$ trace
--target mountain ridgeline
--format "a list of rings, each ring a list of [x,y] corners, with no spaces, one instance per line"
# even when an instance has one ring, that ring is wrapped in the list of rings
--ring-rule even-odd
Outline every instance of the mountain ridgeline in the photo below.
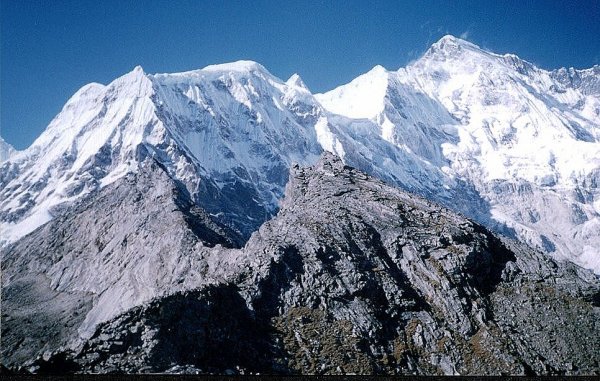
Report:
[[[146,157],[152,157],[167,169],[168,175],[184,187],[192,201],[245,238],[276,213],[292,164],[313,165],[322,151],[335,152],[347,164],[401,188],[440,203],[500,233],[511,236],[560,259],[566,259],[600,273],[600,190],[600,90],[599,69],[545,71],[515,56],[493,54],[463,40],[448,36],[435,43],[419,60],[397,71],[389,71],[379,66],[343,86],[324,94],[312,95],[297,74],[284,83],[255,62],[243,61],[177,74],[148,74],[140,67],[107,85],[89,84],[77,92],[31,147],[18,153],[4,145],[0,176],[0,203],[1,245],[13,242],[61,213],[67,206],[137,169]]]
[[[592,273],[568,262],[560,263],[520,243],[495,236],[485,228],[427,200],[402,191],[343,164],[340,159],[328,152],[314,167],[294,167],[279,214],[256,231],[243,248],[236,248],[237,237],[185,200],[160,166],[145,160],[137,177],[124,177],[86,200],[83,204],[8,247],[3,264],[3,360],[8,368],[39,372],[90,372],[340,374],[598,374],[599,344],[589,338],[600,335],[600,282]]]
[[[433,45],[419,60],[394,72],[378,66],[347,84],[324,94],[312,94],[297,74],[282,82],[256,62],[242,61],[176,74],[148,74],[140,67],[106,85],[90,84],[77,91],[38,139],[27,150],[17,151],[0,139],[0,253],[2,257],[2,365],[8,369],[43,373],[90,372],[340,374],[600,374],[600,348],[594,340],[600,333],[600,69],[546,71],[511,54],[498,55],[448,35]]]

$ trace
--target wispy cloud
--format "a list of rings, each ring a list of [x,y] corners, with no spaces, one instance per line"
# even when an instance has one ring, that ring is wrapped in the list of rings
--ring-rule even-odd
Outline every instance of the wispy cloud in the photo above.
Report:
[[[440,25],[436,25],[431,22],[433,21],[427,21],[420,25],[420,29],[427,33],[427,40],[425,43],[423,52],[428,49],[431,44],[437,41],[442,35],[449,34],[449,30],[445,27]]]
[[[460,32],[459,38],[466,40],[472,41],[473,33],[474,35],[473,31],[476,30],[476,23],[472,23],[467,26],[467,27],[461,34]]]

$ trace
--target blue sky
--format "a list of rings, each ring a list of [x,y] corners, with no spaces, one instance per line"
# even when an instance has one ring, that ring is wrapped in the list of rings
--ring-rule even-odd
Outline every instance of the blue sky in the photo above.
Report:
[[[97,1],[0,0],[0,113],[0,134],[18,149],[26,148],[42,131],[76,90],[89,82],[107,83],[141,64],[148,73],[192,70],[211,64],[246,59],[258,61],[276,76],[285,79],[297,71],[313,92],[325,91],[347,82],[379,63],[389,69],[397,69],[422,54],[430,44],[446,34],[459,36],[498,53],[514,53],[546,69],[570,66],[585,68],[600,63],[600,0],[575,1],[569,0],[512,1],[454,0],[369,1],[365,0],[316,1],[306,0],[274,1],[107,0]]]

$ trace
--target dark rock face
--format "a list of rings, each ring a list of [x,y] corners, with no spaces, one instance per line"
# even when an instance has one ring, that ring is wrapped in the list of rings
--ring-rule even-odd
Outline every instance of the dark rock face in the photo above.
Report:
[[[542,374],[568,372],[588,374],[598,371],[599,346],[573,344],[600,333],[597,323],[600,311],[589,302],[598,291],[599,283],[594,276],[571,265],[557,263],[522,245],[498,238],[480,226],[432,203],[392,188],[329,157],[311,169],[297,169],[290,182],[287,196],[277,217],[263,226],[244,249],[256,252],[271,251],[274,261],[288,264],[288,284],[275,304],[271,304],[278,322],[285,321],[303,311],[311,322],[322,316],[320,337],[336,337],[329,331],[339,326],[338,336],[348,338],[341,327],[349,327],[357,341],[354,345],[353,358],[365,358],[360,373],[471,374]],[[353,372],[344,361],[325,361],[322,340],[310,340],[315,334],[280,323],[284,337],[293,335],[295,339],[284,341],[286,351],[300,357],[292,359],[290,367],[300,372],[307,371],[312,363],[320,365],[314,372],[330,373]],[[571,342],[579,352],[571,351],[562,364],[556,363],[556,346],[542,337],[563,335],[562,340]],[[551,290],[544,302],[534,301],[542,295],[527,294],[516,306],[509,290],[527,290],[536,287]],[[505,321],[513,321],[512,310],[516,310],[526,324],[519,324],[514,335]],[[539,314],[542,303],[562,316],[549,319]],[[285,252],[295,252],[302,261],[302,267],[285,259]],[[586,324],[568,317],[575,308]],[[577,372],[566,363],[577,363]],[[263,300],[259,290],[255,302]],[[534,336],[530,331],[532,326],[538,327]],[[535,359],[526,353],[539,354]]]
[[[600,73],[600,65],[594,65],[593,67],[585,70],[577,70],[573,68],[568,68],[570,69],[563,68],[555,70],[550,73],[551,77],[567,88],[573,88],[580,89],[583,94],[600,94],[600,81],[599,77]],[[563,89],[558,89],[559,91]]]
[[[202,254],[196,265],[206,269],[202,276],[210,281],[185,284],[188,288],[144,302],[98,325],[92,334],[76,346],[66,346],[44,356],[30,357],[29,369],[41,372],[109,372],[337,374],[589,374],[599,375],[600,343],[592,338],[600,336],[599,280],[590,272],[566,263],[559,263],[523,245],[491,234],[484,228],[440,206],[394,188],[349,167],[330,154],[326,155],[312,168],[294,168],[279,214],[256,231],[243,249],[201,248],[219,255]],[[16,369],[26,361],[13,356],[7,364]],[[187,255],[194,256],[199,247],[193,246]],[[26,306],[17,304],[28,313]]]
[[[246,369],[257,371],[265,368],[270,360],[268,341],[268,331],[254,319],[244,300],[233,285],[210,286],[200,291],[182,292],[154,301],[143,307],[137,307],[113,320],[100,326],[96,333],[70,361],[79,371],[92,372],[165,372],[183,365],[187,372],[203,372],[222,373],[231,368]],[[40,367],[46,363],[41,360]]]

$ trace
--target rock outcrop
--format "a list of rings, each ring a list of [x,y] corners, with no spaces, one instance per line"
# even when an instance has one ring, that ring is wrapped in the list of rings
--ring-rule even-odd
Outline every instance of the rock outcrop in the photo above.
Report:
[[[139,173],[132,174],[100,191],[2,251],[2,362],[8,366],[22,364],[33,357],[76,345],[94,332],[96,325],[153,298],[179,290],[192,288],[207,281],[205,276],[209,255],[216,255],[222,247],[238,247],[241,239],[226,228],[212,221],[211,217],[193,204],[181,189],[177,187],[156,162],[147,159]]]
[[[156,294],[152,300],[130,300],[130,308],[119,315],[98,322],[93,333],[75,345],[66,344],[51,351],[28,351],[6,351],[5,336],[14,349],[32,345],[17,342],[28,319],[35,322],[39,308],[46,314],[55,303],[34,308],[15,291],[22,272],[58,280],[26,284],[39,300],[51,291],[62,309],[87,314],[78,319],[53,320],[70,325],[56,331],[64,337],[73,337],[100,299],[83,294],[95,291],[81,287],[66,288],[67,284],[89,284],[87,272],[75,271],[69,276],[53,277],[57,261],[44,254],[69,244],[69,237],[56,234],[86,212],[96,215],[95,224],[100,224],[118,210],[108,209],[93,196],[86,206],[43,227],[8,249],[2,270],[14,275],[3,278],[3,315],[3,363],[14,369],[22,367],[36,372],[109,372],[333,374],[456,374],[497,375],[600,374],[600,343],[592,338],[600,336],[600,280],[589,271],[568,263],[560,263],[522,244],[495,235],[479,225],[436,204],[390,186],[342,163],[337,157],[326,153],[314,167],[294,167],[278,215],[258,229],[242,249],[228,248],[236,241],[206,219],[200,224],[216,241],[209,242],[190,227],[201,212],[186,219],[180,208],[170,213],[179,219],[161,223],[162,229],[152,230],[154,246],[161,242],[179,257],[190,261],[186,271],[161,273],[158,282],[180,285]],[[123,262],[110,273],[100,271],[108,288],[137,272]],[[82,258],[103,263],[113,257],[97,250],[92,257],[84,253]],[[150,242],[128,240],[132,250],[143,252]],[[149,232],[136,225],[130,232],[142,237]],[[76,251],[65,249],[64,255],[77,259]],[[180,245],[184,233],[194,244]],[[114,188],[139,189],[124,182]],[[156,204],[162,214],[168,208],[163,201]],[[39,333],[57,335],[32,326]],[[99,197],[109,197],[108,190]]]

